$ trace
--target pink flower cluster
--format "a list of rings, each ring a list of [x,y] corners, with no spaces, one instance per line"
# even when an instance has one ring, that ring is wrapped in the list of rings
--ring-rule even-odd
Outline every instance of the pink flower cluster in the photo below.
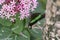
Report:
[[[34,11],[34,10],[37,6],[38,3],[37,0],[0,0],[0,4],[2,7],[0,10],[0,17],[2,18],[11,19],[11,21],[18,12],[20,14],[19,18],[22,19],[23,19],[29,16],[30,15],[30,11]]]

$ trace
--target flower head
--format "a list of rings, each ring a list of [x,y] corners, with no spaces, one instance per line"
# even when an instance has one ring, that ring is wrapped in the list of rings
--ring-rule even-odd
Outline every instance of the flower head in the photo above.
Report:
[[[0,0],[0,5],[2,5],[2,8],[0,10],[0,16],[1,18],[12,19],[13,15],[14,16],[18,13],[21,15],[19,16],[21,20],[29,16],[30,15],[30,11],[34,11],[34,10],[37,6],[38,3],[37,0]]]

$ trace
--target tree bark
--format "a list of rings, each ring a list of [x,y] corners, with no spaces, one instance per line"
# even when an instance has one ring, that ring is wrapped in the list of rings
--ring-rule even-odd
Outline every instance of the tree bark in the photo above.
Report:
[[[46,19],[45,26],[43,30],[43,40],[60,40],[60,0],[47,0],[46,10],[46,14],[45,19]]]

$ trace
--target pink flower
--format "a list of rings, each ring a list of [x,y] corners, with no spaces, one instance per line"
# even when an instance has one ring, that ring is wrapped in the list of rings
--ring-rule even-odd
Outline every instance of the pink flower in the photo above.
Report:
[[[0,5],[2,5],[2,3],[6,2],[4,1],[6,0],[0,0]]]
[[[34,11],[38,4],[37,0],[16,0],[18,1],[14,0],[0,0],[0,5],[2,5],[2,8],[0,10],[0,16],[1,18],[12,19],[10,18],[16,15],[16,13],[18,13],[20,14],[20,18],[21,20],[28,17],[29,16],[31,11]],[[19,13],[19,12],[20,12],[21,13]]]

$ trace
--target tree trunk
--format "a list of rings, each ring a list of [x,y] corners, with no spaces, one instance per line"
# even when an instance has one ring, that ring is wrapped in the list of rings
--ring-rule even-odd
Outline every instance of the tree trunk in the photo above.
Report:
[[[46,14],[45,18],[46,18],[45,26],[43,30],[43,40],[60,40],[60,0],[47,0],[46,10]]]

